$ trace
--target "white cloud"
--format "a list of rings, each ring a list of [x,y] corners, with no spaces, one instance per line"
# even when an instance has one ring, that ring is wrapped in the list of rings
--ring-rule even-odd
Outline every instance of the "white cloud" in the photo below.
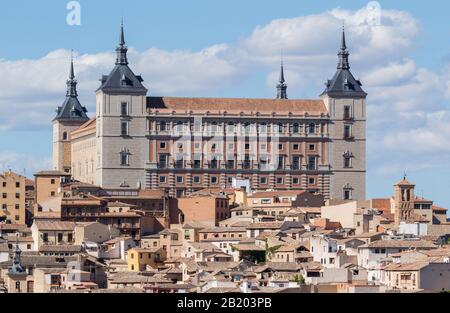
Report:
[[[21,154],[14,152],[5,151],[0,153],[0,171],[5,172],[11,170],[17,173],[24,174],[28,177],[32,177],[33,174],[42,170],[47,170],[52,168],[52,159],[48,158],[37,157],[25,154]]]
[[[368,22],[368,12],[366,8],[354,11],[335,9],[318,14],[287,19],[278,19],[257,27],[248,36],[233,43],[225,43],[207,47],[198,51],[180,50],[168,51],[156,48],[140,51],[130,48],[129,56],[132,69],[146,79],[145,84],[153,95],[204,95],[232,88],[254,73],[266,72],[266,85],[260,87],[274,89],[278,76],[278,71],[281,49],[284,55],[290,95],[315,96],[322,91],[324,81],[332,76],[336,66],[342,20],[345,20],[348,47],[351,53],[351,64],[354,75],[361,78],[365,89],[369,94],[368,105],[369,161],[383,166],[382,159],[386,157],[386,153],[395,153],[423,163],[433,153],[448,153],[450,133],[447,126],[449,122],[450,72],[450,64],[438,72],[417,66],[411,56],[420,41],[421,30],[418,21],[406,12],[391,10],[381,10],[381,26],[374,26]],[[12,129],[49,127],[55,108],[63,102],[70,52],[66,50],[56,50],[37,60],[1,60],[0,129]],[[98,78],[112,69],[115,57],[112,51],[95,54],[85,54],[76,57],[76,69],[81,101],[93,111],[94,90],[99,86]],[[440,156],[432,166],[441,166],[446,159]]]

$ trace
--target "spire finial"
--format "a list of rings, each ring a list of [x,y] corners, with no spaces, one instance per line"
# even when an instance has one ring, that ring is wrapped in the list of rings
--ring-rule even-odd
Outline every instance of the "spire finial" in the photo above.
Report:
[[[346,51],[347,50],[345,34],[345,21],[343,21],[342,29],[342,33],[341,48],[342,51]]]
[[[72,80],[75,78],[74,69],[74,64],[73,60],[74,62],[73,53],[73,48],[71,51],[71,65],[69,78]]]
[[[121,27],[120,40],[119,45],[123,47],[124,45],[125,47],[125,43],[124,28],[124,23],[123,16],[121,22]]]
[[[407,169],[405,169],[404,174],[404,180],[408,179],[407,178]]]

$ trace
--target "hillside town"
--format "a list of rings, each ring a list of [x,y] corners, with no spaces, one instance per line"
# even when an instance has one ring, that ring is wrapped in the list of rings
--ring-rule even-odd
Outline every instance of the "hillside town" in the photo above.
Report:
[[[362,201],[342,200],[324,200],[323,196],[305,191],[250,191],[245,188],[205,189],[180,198],[171,198],[164,191],[150,190],[109,191],[96,186],[71,180],[66,173],[54,171],[36,173],[34,182],[10,171],[0,176],[0,190],[3,221],[0,225],[0,291],[11,293],[113,293],[117,292],[136,293],[323,293],[434,292],[450,289],[450,248],[447,244],[450,232],[446,209],[440,207],[432,201],[415,195],[415,186],[405,178],[395,184],[392,197]],[[401,217],[409,211],[407,221]]]
[[[141,75],[135,75],[129,66],[124,30],[122,25],[115,64],[111,74],[102,76],[96,95],[96,116],[90,118],[78,98],[74,59],[71,63],[66,96],[53,121],[53,168],[35,173],[33,179],[8,171],[0,175],[0,293],[231,293],[254,294],[287,293],[395,293],[438,292],[450,290],[450,223],[446,210],[436,200],[417,196],[415,184],[405,175],[392,183],[392,192],[382,198],[366,199],[366,93],[350,71],[349,54],[344,30],[336,39],[340,43],[337,71],[318,100],[288,100],[283,63],[281,67],[276,99],[237,99],[148,97]]]

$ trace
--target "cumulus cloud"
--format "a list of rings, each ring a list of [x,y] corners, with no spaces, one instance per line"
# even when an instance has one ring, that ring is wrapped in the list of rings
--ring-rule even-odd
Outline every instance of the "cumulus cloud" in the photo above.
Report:
[[[346,24],[347,44],[351,54],[351,63],[354,74],[361,79],[368,94],[368,126],[369,164],[379,164],[379,173],[383,172],[385,153],[397,153],[400,157],[413,155],[417,163],[429,159],[431,153],[446,153],[450,144],[449,119],[450,61],[440,72],[417,66],[411,56],[420,42],[421,29],[417,20],[407,12],[392,10],[381,10],[380,26],[370,23],[368,9],[364,7],[355,11],[339,9],[328,10],[319,14],[274,20],[265,25],[257,26],[248,36],[234,42],[215,45],[197,51],[183,50],[168,51],[153,47],[141,52],[130,47],[129,57],[132,69],[146,79],[145,84],[153,95],[201,96],[230,89],[255,73],[266,72],[265,88],[273,90],[277,80],[281,50],[286,64],[286,73],[291,97],[315,97],[323,90],[323,82],[332,76],[336,67],[342,21]],[[3,91],[0,95],[0,129],[42,128],[48,126],[57,105],[61,104],[64,98],[70,52],[66,50],[56,50],[39,59],[29,60],[0,60],[0,65],[3,71],[0,80]],[[81,101],[93,112],[94,94],[100,76],[110,71],[115,58],[115,54],[111,51],[94,54],[76,55],[76,69]],[[435,159],[431,166],[441,166],[448,160],[443,156]]]
[[[5,151],[0,153],[0,171],[5,172],[9,170],[19,173],[28,177],[32,177],[33,173],[35,173],[43,169],[52,169],[52,160],[49,158],[41,157],[37,157],[25,154],[22,154],[14,152]]]

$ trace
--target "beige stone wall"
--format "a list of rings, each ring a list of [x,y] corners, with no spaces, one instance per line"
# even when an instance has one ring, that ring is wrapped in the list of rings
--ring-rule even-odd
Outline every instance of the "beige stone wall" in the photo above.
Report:
[[[72,140],[71,158],[72,166],[72,175],[74,179],[86,183],[91,184],[95,184],[95,176],[97,165],[96,159],[97,152],[96,145],[97,141],[96,139],[95,132],[88,132],[88,133],[78,136]]]
[[[78,122],[61,122],[55,121],[53,124],[53,169],[60,171],[70,172],[72,164],[71,159],[71,133],[80,127],[82,125]],[[64,140],[64,135],[65,133],[68,139]]]
[[[25,212],[26,206],[25,202],[26,198],[25,189],[26,178],[22,176],[12,172],[7,172],[0,175],[0,217],[4,217],[13,223],[20,224],[25,224]]]

